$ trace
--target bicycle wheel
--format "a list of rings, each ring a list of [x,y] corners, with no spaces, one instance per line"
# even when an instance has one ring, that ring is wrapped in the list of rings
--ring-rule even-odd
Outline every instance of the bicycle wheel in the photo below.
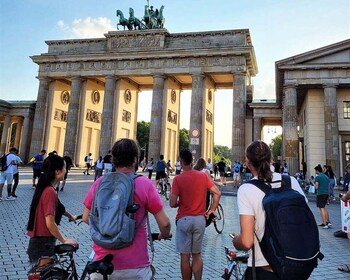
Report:
[[[224,213],[223,208],[220,203],[219,205],[218,203],[217,211],[217,215],[214,221],[214,226],[218,234],[222,233],[222,232],[224,228]]]
[[[60,268],[53,268],[53,269],[47,272],[40,276],[40,279],[43,280],[65,280],[69,277],[68,272]]]
[[[162,195],[163,191],[163,186],[161,182],[159,182],[157,186],[157,190],[160,195]]]
[[[168,199],[169,201],[171,191],[171,187],[170,183],[166,183],[168,184],[165,184],[165,188],[164,195],[167,201]]]

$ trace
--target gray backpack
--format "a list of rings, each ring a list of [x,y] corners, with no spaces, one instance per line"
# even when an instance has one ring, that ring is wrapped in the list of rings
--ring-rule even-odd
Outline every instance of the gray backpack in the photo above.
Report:
[[[110,249],[118,249],[129,246],[134,240],[136,229],[134,215],[140,206],[133,204],[134,188],[134,179],[139,176],[142,176],[132,173],[127,175],[119,172],[112,172],[105,175],[97,188],[94,196],[89,218],[90,232],[94,243],[102,247]]]

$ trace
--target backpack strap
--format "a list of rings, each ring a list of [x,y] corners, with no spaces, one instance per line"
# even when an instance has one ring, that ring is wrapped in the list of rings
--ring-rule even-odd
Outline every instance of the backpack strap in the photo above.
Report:
[[[271,188],[267,185],[264,183],[264,181],[256,179],[251,179],[253,180],[249,180],[247,183],[251,184],[255,186],[265,193],[266,194],[270,192],[271,190]]]

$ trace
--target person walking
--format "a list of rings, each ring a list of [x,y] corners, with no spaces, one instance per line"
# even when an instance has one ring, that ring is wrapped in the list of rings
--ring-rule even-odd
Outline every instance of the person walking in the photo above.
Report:
[[[232,233],[233,238],[232,243],[237,250],[242,250],[246,251],[250,250],[249,254],[248,265],[244,279],[250,280],[253,279],[253,258],[252,253],[254,247],[256,280],[276,280],[280,279],[272,269],[262,253],[259,243],[262,239],[265,229],[265,212],[262,203],[265,193],[258,189],[255,185],[248,183],[244,183],[239,187],[237,194],[237,199],[240,221],[240,234]],[[246,164],[251,171],[254,179],[258,180],[262,180],[271,186],[271,188],[279,188],[281,185],[281,173],[272,173],[271,166],[271,150],[265,142],[261,141],[254,141],[246,148]],[[306,198],[298,183],[294,177],[290,177],[292,189],[296,190]]]
[[[67,151],[66,151],[63,158],[65,160],[66,166],[66,172],[63,179],[62,185],[60,191],[63,191],[65,186],[68,174],[70,170],[73,165],[73,162],[70,156],[69,156]]]
[[[102,176],[103,170],[103,164],[104,166],[103,160],[101,155],[97,161],[96,160],[95,167],[95,172],[94,181],[95,181],[100,177]]]
[[[84,175],[87,174],[85,175],[90,175],[89,173],[90,167],[91,169],[91,164],[92,160],[93,160],[91,156],[92,156],[92,153],[89,153],[89,154],[85,156],[84,161],[85,161],[86,169],[83,173]]]
[[[330,221],[328,212],[326,208],[329,196],[329,179],[327,175],[323,173],[323,171],[321,166],[319,163],[314,169],[316,173],[315,179],[315,183],[314,184],[317,191],[316,202],[317,207],[321,210],[320,211],[322,222],[319,226],[325,229],[327,229],[332,225]]]
[[[33,157],[33,162],[32,166],[33,172],[33,183],[32,187],[35,188],[36,186],[36,179],[40,177],[41,173],[42,164],[44,160],[44,157],[46,153],[46,150],[44,149],[42,149],[41,152]]]
[[[233,167],[233,187],[237,187],[238,188],[240,184],[241,178],[240,173],[241,175],[241,165],[239,161],[235,161]]]
[[[3,200],[2,196],[3,188],[6,181],[7,183],[7,197],[5,197],[5,200],[10,201],[12,201],[16,199],[16,197],[13,197],[12,194],[13,173],[13,165],[17,163],[16,162],[17,159],[15,154],[17,150],[15,147],[11,147],[8,154],[3,155],[6,157],[6,163],[5,170],[0,172],[0,202],[4,201]]]
[[[17,188],[19,183],[19,171],[18,166],[23,164],[23,163],[22,159],[18,156],[18,150],[17,148],[15,154],[16,158],[16,162],[12,164],[13,172],[13,185],[12,189],[11,194],[12,197],[17,198],[16,191]]]
[[[221,161],[216,165],[218,165],[218,169],[220,177],[220,182],[224,185],[226,185],[226,164],[223,157],[222,159],[221,157]]]
[[[99,260],[108,254],[112,254],[113,258],[114,272],[107,278],[111,280],[122,279],[141,279],[148,280],[152,279],[152,269],[147,247],[147,235],[146,216],[149,212],[153,215],[160,231],[158,239],[166,239],[171,237],[171,226],[169,218],[164,209],[163,204],[152,181],[143,176],[138,176],[134,181],[135,186],[134,191],[134,203],[140,206],[135,215],[135,222],[137,226],[135,238],[132,244],[123,248],[114,250],[105,248],[93,243],[93,249],[95,253],[94,260]],[[125,174],[134,173],[138,165],[139,149],[135,141],[131,139],[120,139],[112,146],[112,159],[117,172],[121,172]],[[83,221],[89,224],[89,216],[95,194],[98,189],[103,177],[101,177],[94,182],[89,191],[84,201]],[[102,279],[102,275],[91,274],[91,279]]]
[[[104,156],[103,161],[105,174],[111,172],[112,170],[112,159],[111,150],[109,150],[107,155]]]
[[[181,173],[181,164],[180,159],[178,159],[175,164],[175,174],[178,175]]]
[[[154,167],[154,165],[153,158],[152,158],[148,161],[147,166],[148,174],[148,178],[151,180]]]
[[[56,240],[59,240],[63,244],[68,244],[77,245],[77,241],[73,239],[69,239],[64,236],[59,229],[56,220],[60,220],[61,216],[65,215],[72,220],[76,219],[62,207],[63,211],[59,211],[59,202],[55,187],[63,178],[66,171],[65,162],[63,158],[57,155],[51,155],[44,160],[42,164],[42,173],[38,181],[32,200],[30,207],[29,217],[27,225],[27,234],[30,238],[27,250],[28,257],[31,264],[35,264],[42,256],[50,257],[55,255],[55,249]],[[46,260],[42,259],[39,263],[39,266],[51,261],[46,258]]]
[[[180,256],[180,263],[182,279],[186,280],[190,280],[193,274],[196,280],[202,279],[203,263],[201,254],[202,248],[202,244],[206,223],[206,219],[212,214],[216,215],[216,209],[220,199],[221,193],[219,190],[204,172],[193,170],[191,166],[193,159],[191,152],[186,150],[180,152],[180,159],[183,172],[179,175],[175,176],[173,181],[169,203],[171,208],[178,208],[176,219],[176,249]],[[209,189],[213,194],[213,201],[210,208],[206,213],[206,194]]]

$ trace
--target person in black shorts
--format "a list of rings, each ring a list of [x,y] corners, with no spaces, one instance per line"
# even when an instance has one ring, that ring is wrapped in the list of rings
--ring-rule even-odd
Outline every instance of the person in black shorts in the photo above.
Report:
[[[165,168],[166,170],[166,162],[164,160],[164,155],[160,155],[160,159],[158,161],[156,165],[156,187],[158,184],[160,179],[166,177]]]

